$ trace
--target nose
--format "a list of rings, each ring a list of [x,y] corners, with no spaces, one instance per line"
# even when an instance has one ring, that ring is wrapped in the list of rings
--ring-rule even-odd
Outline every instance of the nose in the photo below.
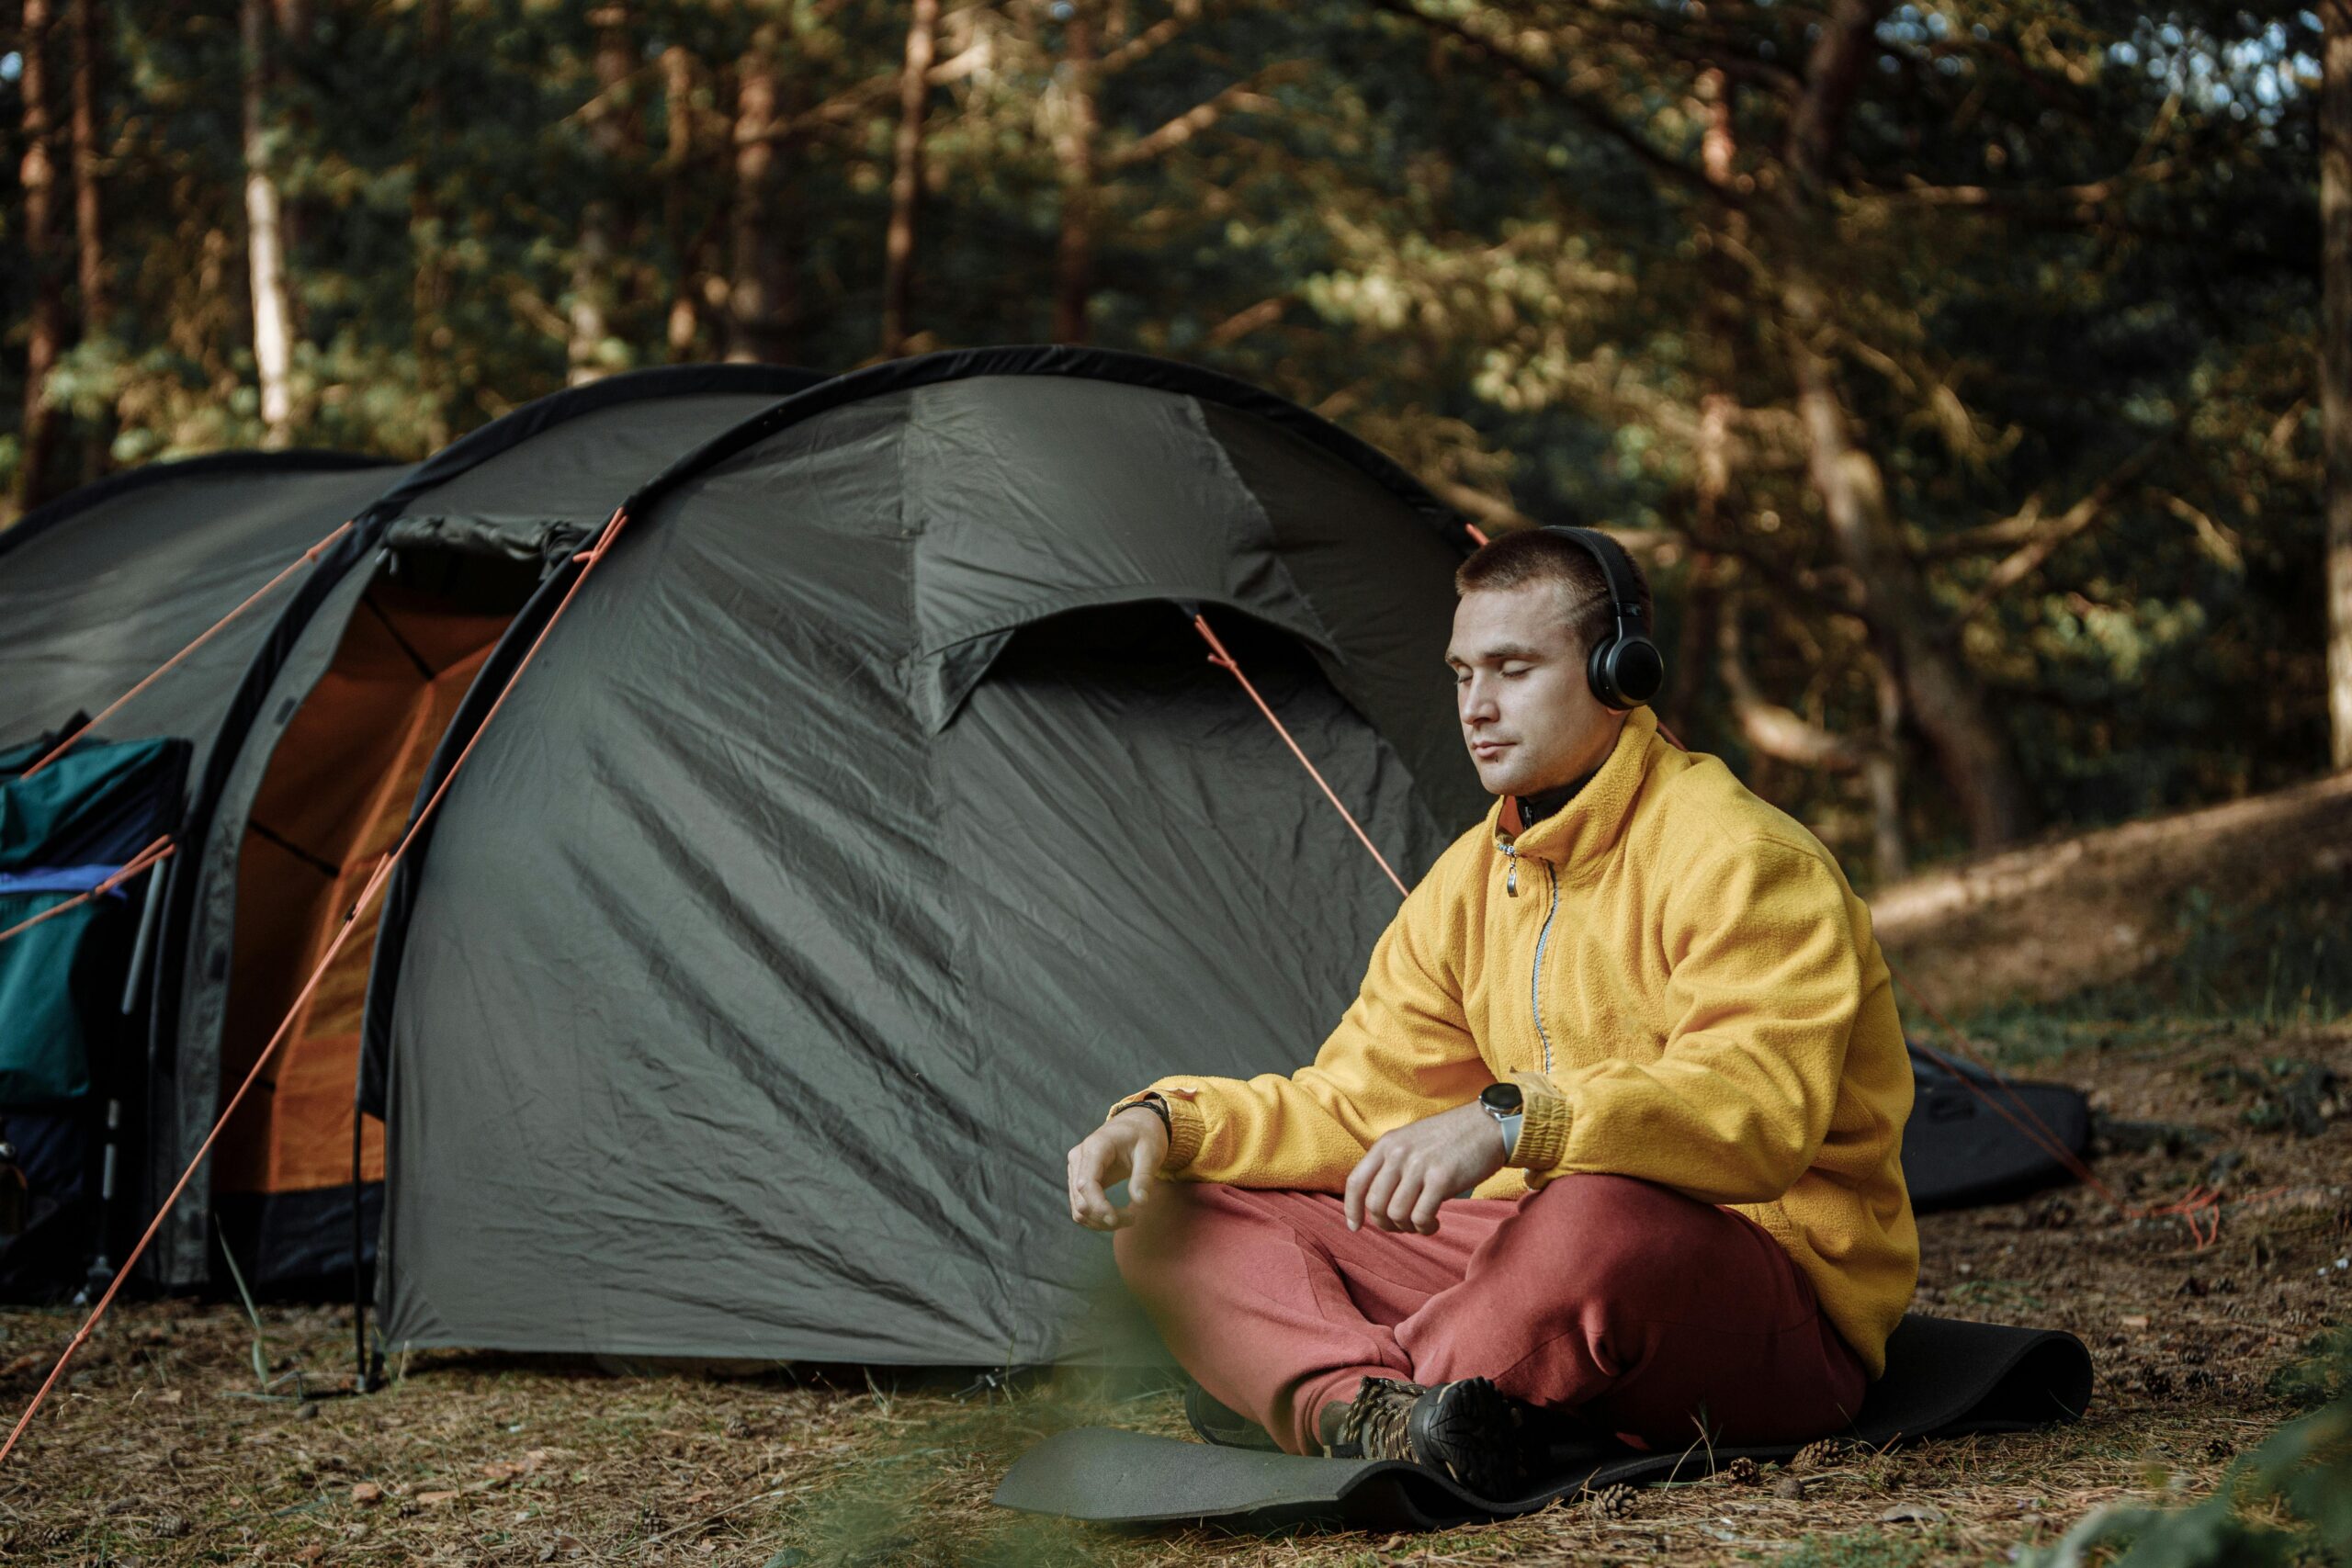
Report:
[[[1498,716],[1491,683],[1482,672],[1473,672],[1468,679],[1458,683],[1458,709],[1462,724],[1467,728],[1493,721]]]

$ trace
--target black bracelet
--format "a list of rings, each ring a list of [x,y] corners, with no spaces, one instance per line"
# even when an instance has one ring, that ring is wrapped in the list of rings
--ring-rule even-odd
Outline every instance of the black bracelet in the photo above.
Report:
[[[1121,1107],[1122,1111],[1128,1109],[1142,1108],[1150,1111],[1161,1121],[1165,1134],[1172,1144],[1172,1120],[1164,1101],[1160,1097],[1154,1095],[1148,1098],[1136,1100]]]

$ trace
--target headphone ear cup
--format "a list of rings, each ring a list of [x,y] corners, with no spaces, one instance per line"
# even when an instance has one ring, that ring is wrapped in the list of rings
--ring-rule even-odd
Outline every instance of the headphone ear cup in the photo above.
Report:
[[[1628,637],[1612,636],[1597,645],[1589,660],[1588,678],[1596,697],[1607,706],[1622,710],[1651,704],[1662,688],[1665,671],[1662,656],[1651,639],[1637,634]]]
[[[1619,640],[1613,633],[1597,642],[1589,656],[1587,671],[1589,686],[1596,699],[1607,707],[1621,708],[1628,705],[1622,701],[1611,665]]]

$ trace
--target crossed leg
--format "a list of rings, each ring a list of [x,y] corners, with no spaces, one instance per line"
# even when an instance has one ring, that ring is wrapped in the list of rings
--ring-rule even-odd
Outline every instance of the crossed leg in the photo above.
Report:
[[[1801,1441],[1842,1428],[1858,1410],[1867,1379],[1862,1363],[1820,1313],[1811,1284],[1770,1235],[1746,1217],[1631,1178],[1572,1174],[1521,1200],[1457,1200],[1443,1204],[1436,1235],[1348,1230],[1335,1195],[1188,1183],[1163,1184],[1142,1224],[1116,1235],[1118,1266],[1177,1359],[1216,1400],[1262,1424],[1288,1452],[1317,1452],[1316,1419],[1325,1403],[1350,1399],[1364,1375],[1434,1383],[1483,1374],[1505,1393],[1539,1406],[1577,1411],[1591,1427],[1655,1447]]]

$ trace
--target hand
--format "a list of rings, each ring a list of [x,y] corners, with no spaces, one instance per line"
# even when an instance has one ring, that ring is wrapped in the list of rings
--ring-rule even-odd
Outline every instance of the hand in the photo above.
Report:
[[[1499,1127],[1484,1107],[1475,1100],[1392,1131],[1376,1141],[1352,1170],[1345,1186],[1345,1215],[1351,1232],[1368,1222],[1376,1229],[1435,1234],[1439,1228],[1438,1212],[1440,1203],[1480,1183],[1504,1167],[1505,1152]]]
[[[1169,1148],[1168,1133],[1158,1113],[1141,1105],[1123,1109],[1069,1151],[1068,1158],[1068,1192],[1071,1220],[1089,1228],[1104,1232],[1134,1224],[1156,1181]],[[1113,1208],[1102,1189],[1123,1177],[1128,1183],[1128,1203],[1123,1208]]]

